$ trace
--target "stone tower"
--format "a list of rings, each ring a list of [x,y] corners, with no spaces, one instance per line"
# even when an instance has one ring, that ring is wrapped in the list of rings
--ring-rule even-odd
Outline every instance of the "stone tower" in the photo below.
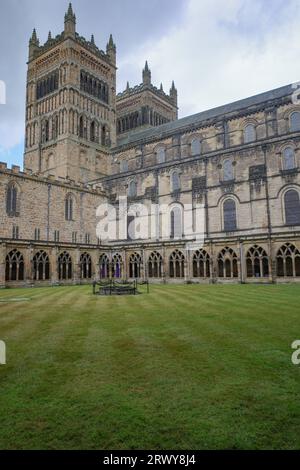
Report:
[[[142,73],[142,83],[132,88],[127,84],[125,91],[117,95],[117,135],[121,137],[134,130],[158,126],[177,119],[178,115],[177,91],[173,81],[169,96],[164,92],[162,83],[159,89],[153,85],[151,81],[151,72],[147,60]]]
[[[45,44],[41,46],[35,29],[29,42],[29,54],[27,78],[26,117],[26,131],[24,165],[25,171],[58,178],[68,178],[77,182],[85,182],[107,174],[109,149],[116,144],[116,47],[111,35],[104,52],[96,46],[94,36],[88,41],[76,32],[76,17],[70,4],[64,20],[64,31],[53,38],[50,33]]]

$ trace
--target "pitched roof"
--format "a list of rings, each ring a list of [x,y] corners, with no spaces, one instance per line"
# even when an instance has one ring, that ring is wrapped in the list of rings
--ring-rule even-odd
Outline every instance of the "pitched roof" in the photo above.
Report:
[[[132,144],[136,144],[140,141],[144,140],[159,139],[167,136],[174,131],[183,129],[190,126],[200,125],[210,119],[219,118],[221,119],[228,114],[265,103],[291,95],[295,90],[292,84],[291,84],[244,99],[228,104],[224,105],[189,116],[155,127],[131,132],[124,137],[119,136],[116,148]]]

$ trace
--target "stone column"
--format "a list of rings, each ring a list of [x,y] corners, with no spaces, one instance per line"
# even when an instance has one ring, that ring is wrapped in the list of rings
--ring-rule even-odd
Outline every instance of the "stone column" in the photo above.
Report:
[[[27,284],[31,285],[33,282],[33,248],[30,244],[24,251],[24,269],[25,267],[24,274],[24,280]]]
[[[50,279],[52,284],[54,284],[58,282],[58,252],[57,247],[52,247],[50,253],[49,257],[50,265],[50,271],[51,269],[50,275]]]
[[[0,246],[0,288],[4,288],[5,286],[5,271],[6,265],[5,261],[6,257],[6,247],[5,243],[2,243]]]
[[[239,254],[240,252],[238,266],[240,270],[240,281],[241,283],[245,283],[246,278],[245,265],[245,261],[244,246],[242,241],[240,239],[239,244]]]
[[[73,266],[73,284],[79,284],[81,280],[81,275],[80,256],[80,251],[78,248],[70,255],[72,256]]]
[[[98,280],[99,276],[99,255],[98,250],[93,250],[92,254],[91,252],[92,268],[92,280]]]

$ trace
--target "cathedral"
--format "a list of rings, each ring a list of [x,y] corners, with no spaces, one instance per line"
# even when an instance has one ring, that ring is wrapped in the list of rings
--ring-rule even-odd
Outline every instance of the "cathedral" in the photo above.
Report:
[[[27,76],[24,166],[23,171],[17,166],[0,162],[0,287],[90,283],[94,280],[113,278],[123,280],[137,279],[160,283],[274,283],[300,281],[300,103],[297,85],[289,85],[190,116],[178,119],[178,95],[173,81],[169,93],[153,85],[149,65],[145,63],[140,84],[128,87],[121,93],[116,93],[117,55],[113,36],[109,38],[105,50],[98,49],[93,34],[89,41],[76,32],[76,19],[71,3],[65,15],[63,32],[53,37],[50,32],[45,45],[40,43],[35,29],[30,37]],[[105,206],[115,209],[117,226],[121,218],[120,199],[139,207],[156,207],[154,230],[150,228],[148,237],[135,236],[129,229],[112,241],[99,235],[99,223],[108,224],[97,216],[97,208]],[[196,207],[203,207],[203,238],[188,248],[183,226],[183,211],[186,206],[191,208],[193,225],[197,222]],[[169,237],[162,233],[160,207],[166,207],[169,220]],[[126,227],[135,226],[135,215],[127,213]]]

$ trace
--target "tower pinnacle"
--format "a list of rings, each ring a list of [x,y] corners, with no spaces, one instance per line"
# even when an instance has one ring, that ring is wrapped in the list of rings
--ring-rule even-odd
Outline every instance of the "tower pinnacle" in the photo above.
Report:
[[[75,35],[76,21],[76,17],[73,11],[72,5],[70,2],[67,13],[66,12],[64,20],[65,26],[65,27],[64,31],[66,36],[74,37]]]
[[[143,70],[143,84],[146,85],[150,85],[151,83],[151,72],[148,65],[148,61],[146,60],[144,69]]]

